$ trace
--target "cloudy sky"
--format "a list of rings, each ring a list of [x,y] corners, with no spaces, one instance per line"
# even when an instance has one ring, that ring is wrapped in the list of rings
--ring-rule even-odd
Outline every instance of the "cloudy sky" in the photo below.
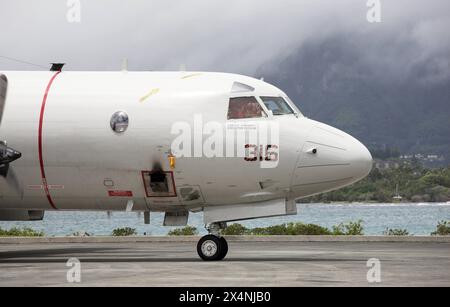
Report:
[[[67,0],[0,0],[0,56],[15,58],[45,66],[50,62],[61,61],[68,63],[67,70],[119,70],[123,58],[129,58],[129,70],[177,70],[182,63],[190,70],[226,71],[253,75],[263,66],[280,62],[306,44],[318,44],[335,36],[344,37],[364,55],[357,60],[374,68],[379,67],[380,72],[402,76],[408,73],[413,64],[422,61],[429,62],[427,77],[432,81],[449,78],[450,39],[450,0],[382,0],[382,23],[369,23],[366,17],[368,9],[366,0],[159,0],[81,0],[81,23],[69,23],[67,17],[69,9]],[[0,58],[0,70],[33,70],[38,68]]]

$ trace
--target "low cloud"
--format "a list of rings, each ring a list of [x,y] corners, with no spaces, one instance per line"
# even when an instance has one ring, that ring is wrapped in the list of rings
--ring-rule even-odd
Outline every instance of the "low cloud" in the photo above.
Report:
[[[208,0],[162,1],[81,0],[81,23],[69,23],[66,17],[68,9],[66,1],[54,0],[33,1],[25,0],[0,0],[0,55],[16,58],[46,66],[48,62],[63,61],[68,63],[67,70],[120,70],[122,58],[128,57],[131,70],[177,70],[180,64],[185,64],[189,70],[227,71],[252,75],[265,66],[276,68],[276,63],[296,52],[306,44],[320,44],[335,37],[346,37],[345,41],[358,51],[360,67],[370,69],[382,76],[389,75],[395,78],[408,78],[420,63],[422,82],[441,82],[449,79],[450,39],[448,32],[450,25],[450,2],[446,0],[398,0],[394,1],[382,0],[382,23],[368,24],[366,17],[368,9],[365,0],[304,0],[264,1],[252,0],[212,1]],[[0,58],[0,69],[38,69],[27,65],[16,63]]]

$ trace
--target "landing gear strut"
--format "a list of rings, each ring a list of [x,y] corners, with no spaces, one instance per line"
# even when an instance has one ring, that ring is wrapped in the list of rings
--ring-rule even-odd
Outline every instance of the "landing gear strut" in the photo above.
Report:
[[[210,234],[202,237],[198,243],[197,247],[197,251],[201,259],[205,261],[218,261],[223,260],[226,256],[228,252],[228,244],[224,237],[220,235],[221,230],[226,228],[226,223],[214,223],[207,226],[207,229]]]

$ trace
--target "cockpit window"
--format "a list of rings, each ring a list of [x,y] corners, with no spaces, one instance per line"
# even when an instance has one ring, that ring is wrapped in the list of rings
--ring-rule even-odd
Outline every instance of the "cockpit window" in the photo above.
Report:
[[[295,103],[288,97],[286,97],[287,101],[291,104],[290,105],[294,110],[297,114],[297,116],[299,116],[304,117],[304,116]]]
[[[295,114],[294,110],[290,107],[288,103],[281,97],[261,97],[262,100],[266,106],[268,110],[272,111],[273,115],[278,115]]]
[[[264,112],[261,106],[258,102],[255,97],[239,97],[237,98],[231,98],[229,103],[228,118],[229,120],[234,119],[254,118],[258,118],[263,117]]]

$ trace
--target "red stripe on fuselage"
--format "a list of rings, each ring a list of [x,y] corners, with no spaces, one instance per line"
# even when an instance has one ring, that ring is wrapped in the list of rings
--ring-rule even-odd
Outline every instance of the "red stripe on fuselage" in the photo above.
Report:
[[[57,72],[50,80],[48,84],[42,101],[39,120],[38,143],[38,148],[40,167],[42,180],[44,188],[45,193],[49,203],[53,209],[57,210],[57,209],[51,196],[50,193],[45,172],[43,157],[43,124],[46,104],[49,93],[53,83],[56,78],[61,72]]]

